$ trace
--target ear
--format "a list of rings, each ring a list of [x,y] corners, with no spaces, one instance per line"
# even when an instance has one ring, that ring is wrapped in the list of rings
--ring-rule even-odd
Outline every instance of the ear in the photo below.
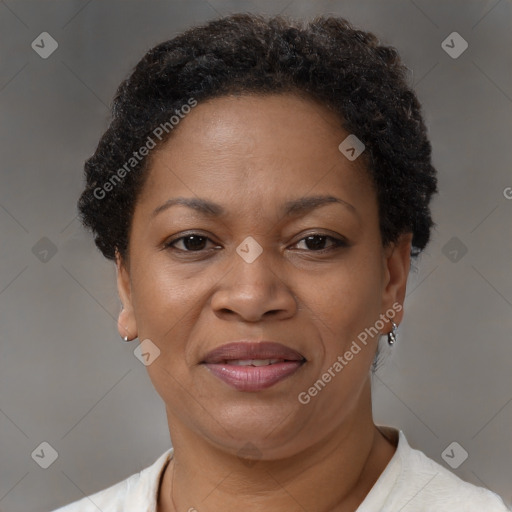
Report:
[[[397,242],[385,247],[384,252],[384,267],[383,284],[382,307],[382,314],[391,309],[396,312],[393,321],[397,324],[401,323],[403,316],[403,305],[405,297],[407,280],[410,269],[410,256],[413,233],[407,233],[401,235]]]
[[[133,307],[131,296],[131,283],[129,271],[127,264],[123,259],[117,250],[116,251],[117,288],[119,296],[123,305],[122,309],[118,317],[118,332],[123,339],[126,335],[129,341],[137,337],[137,327]]]

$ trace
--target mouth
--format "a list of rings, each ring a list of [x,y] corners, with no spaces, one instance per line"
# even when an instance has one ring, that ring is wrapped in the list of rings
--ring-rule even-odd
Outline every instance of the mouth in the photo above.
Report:
[[[296,351],[279,343],[264,341],[256,343],[239,341],[227,344],[210,351],[201,363],[216,377],[239,391],[254,392],[268,388],[293,375],[306,361],[303,355]]]

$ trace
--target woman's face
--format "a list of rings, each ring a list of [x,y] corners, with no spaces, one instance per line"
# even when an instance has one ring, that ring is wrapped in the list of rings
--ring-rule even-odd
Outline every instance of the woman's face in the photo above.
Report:
[[[161,352],[147,367],[152,383],[165,402],[171,430],[184,430],[234,454],[250,441],[264,458],[287,456],[306,449],[349,422],[371,417],[369,398],[369,369],[377,346],[376,325],[381,334],[391,331],[391,323],[380,316],[403,302],[409,265],[410,234],[395,247],[382,248],[376,195],[360,160],[350,161],[337,148],[349,134],[343,131],[337,118],[322,106],[290,94],[263,96],[223,97],[200,103],[176,127],[170,140],[153,154],[148,177],[136,205],[129,240],[129,263],[118,260],[118,286],[124,306],[119,322],[131,336],[150,340]],[[278,343],[294,352],[279,348],[273,352],[244,352],[246,344],[225,351],[216,358],[213,350],[231,342],[257,342],[265,340]],[[176,198],[194,199],[197,208],[169,202]],[[337,200],[295,203],[302,199],[328,196]],[[253,359],[271,359],[273,364],[260,367]],[[200,206],[202,201],[214,203],[214,207]],[[398,312],[392,320],[398,324],[402,315]]]

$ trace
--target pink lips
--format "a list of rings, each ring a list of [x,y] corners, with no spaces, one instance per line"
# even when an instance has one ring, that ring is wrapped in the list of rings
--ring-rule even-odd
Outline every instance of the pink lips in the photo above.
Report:
[[[240,391],[259,391],[267,388],[277,383],[291,375],[305,362],[305,358],[298,352],[279,343],[262,341],[257,343],[247,342],[234,342],[219,347],[208,353],[203,362],[210,372],[229,385]]]

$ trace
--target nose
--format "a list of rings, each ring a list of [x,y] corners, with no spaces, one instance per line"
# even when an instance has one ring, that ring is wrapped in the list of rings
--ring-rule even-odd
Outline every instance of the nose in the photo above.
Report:
[[[267,318],[278,320],[289,318],[295,314],[297,307],[297,301],[289,286],[286,272],[283,272],[282,265],[276,264],[276,258],[271,258],[269,251],[264,250],[254,261],[250,262],[243,259],[238,253],[234,252],[232,266],[220,283],[218,288],[212,296],[211,305],[215,314],[225,320],[229,319],[248,322],[260,322]]]

